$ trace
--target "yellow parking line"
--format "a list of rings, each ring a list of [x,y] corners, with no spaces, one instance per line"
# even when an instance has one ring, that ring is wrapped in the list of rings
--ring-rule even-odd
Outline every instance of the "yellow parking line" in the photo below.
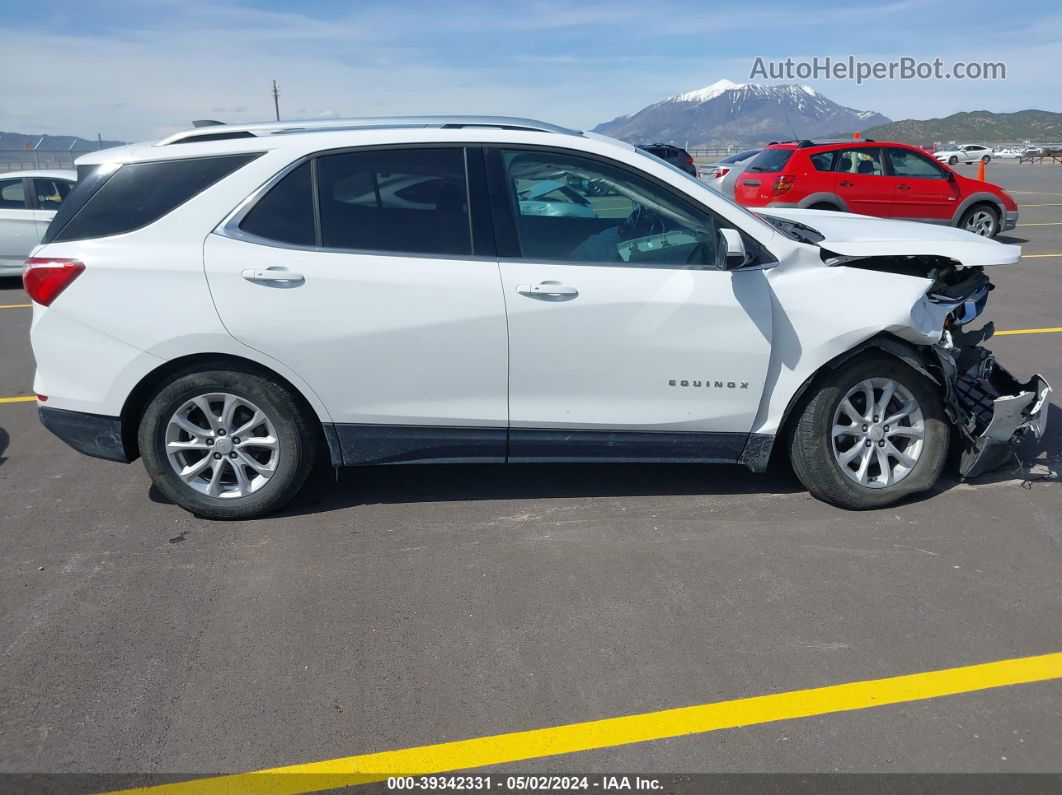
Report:
[[[1030,191],[1024,191],[1008,190],[1008,192],[1012,194],[1023,195],[1041,195],[1062,196],[1062,193],[1054,192]]]
[[[0,397],[0,404],[14,403],[31,402],[36,400],[36,396],[16,396],[14,397]]]
[[[1053,253],[1049,254],[1024,254],[1020,257],[1023,259],[1030,258],[1053,258],[1062,257],[1062,253]]]
[[[1057,333],[1062,332],[1062,327],[1051,327],[1047,328],[1029,329],[996,331],[994,336],[1007,335],[1029,334],[1050,333]]]
[[[1059,225],[1062,225],[1062,222],[1039,222],[1037,223],[1019,224],[1014,228],[1020,228],[1034,226]]]
[[[10,305],[0,305],[0,309],[5,309],[28,308],[32,308],[32,304],[12,304]]]
[[[291,795],[385,780],[388,776],[440,773],[503,764],[798,718],[858,710],[1021,684],[1062,678],[1062,652],[906,675],[753,697],[593,721],[281,767],[240,774],[227,775],[124,791],[190,794],[231,795],[250,792]]]
[[[1029,207],[1057,207],[1062,206],[1062,203],[1043,203],[1041,204],[1020,204],[1018,208]]]

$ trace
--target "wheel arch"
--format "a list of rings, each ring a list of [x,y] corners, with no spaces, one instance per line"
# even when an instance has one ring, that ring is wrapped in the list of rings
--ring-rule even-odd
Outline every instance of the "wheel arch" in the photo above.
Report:
[[[964,199],[956,209],[953,214],[950,225],[959,226],[962,218],[967,211],[972,208],[979,205],[989,205],[997,214],[1001,225],[1006,216],[1006,209],[1001,199],[992,193],[980,191],[972,194]]]
[[[739,462],[759,473],[766,470],[778,440],[787,438],[792,429],[793,418],[799,415],[798,409],[807,397],[810,389],[827,373],[835,370],[854,358],[869,351],[881,352],[896,358],[930,380],[943,390],[943,384],[939,375],[934,373],[930,358],[924,349],[887,332],[881,332],[825,362],[806,378],[791,396],[783,412],[775,434],[752,434]]]
[[[289,390],[304,411],[317,425],[327,445],[333,463],[342,461],[341,451],[332,423],[323,419],[303,392],[291,380],[269,367],[251,359],[228,353],[204,352],[178,357],[167,361],[144,376],[129,393],[123,405],[120,416],[122,439],[129,461],[133,461],[140,456],[138,437],[139,425],[149,401],[158,388],[179,373],[201,371],[208,369],[236,369],[252,373],[275,380]]]

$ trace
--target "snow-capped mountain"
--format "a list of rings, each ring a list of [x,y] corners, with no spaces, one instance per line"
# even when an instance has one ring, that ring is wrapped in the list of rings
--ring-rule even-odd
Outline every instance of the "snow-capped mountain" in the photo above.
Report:
[[[873,111],[862,111],[838,105],[809,86],[740,84],[723,79],[704,88],[675,95],[632,114],[598,125],[593,131],[636,143],[662,142],[683,145],[722,144],[753,145],[779,139],[806,138],[830,134],[849,133],[889,122],[886,117]]]

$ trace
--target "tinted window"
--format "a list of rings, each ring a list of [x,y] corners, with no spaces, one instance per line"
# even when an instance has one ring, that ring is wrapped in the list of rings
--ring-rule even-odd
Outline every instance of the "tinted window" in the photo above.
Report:
[[[757,150],[747,150],[730,156],[718,162],[725,164],[739,163],[749,159],[756,155],[761,150]]]
[[[856,148],[838,152],[833,171],[858,175],[871,176],[884,176],[880,149],[875,147]]]
[[[33,186],[38,208],[45,210],[57,210],[72,189],[73,184],[64,180],[33,178]]]
[[[894,175],[900,177],[932,179],[945,179],[945,172],[929,159],[911,151],[898,149],[885,149]]]
[[[252,160],[259,155],[234,155],[228,156],[164,161],[123,165],[101,183],[93,184],[95,191],[67,221],[60,211],[49,228],[45,242],[57,242],[100,237],[133,231],[154,222],[208,187]],[[95,173],[71,196],[76,199],[82,187],[88,188],[94,181]]]
[[[26,208],[24,190],[24,184],[22,178],[6,180],[0,181],[0,209],[22,209]]]
[[[774,173],[782,170],[788,162],[794,150],[792,149],[765,149],[751,161],[746,170],[749,172],[759,172]]]
[[[310,162],[307,161],[286,175],[257,202],[239,225],[242,230],[260,237],[284,243],[312,246],[316,244]]]
[[[596,160],[563,153],[520,151],[505,151],[504,160],[516,216],[518,237],[523,258],[535,259],[673,267],[696,267],[714,262],[717,228],[726,223],[708,211],[686,203],[669,191],[626,170]]]
[[[318,199],[323,246],[344,249],[448,255],[467,255],[472,253],[464,152],[462,148],[369,150],[321,156],[317,160]]]
[[[823,171],[830,171],[833,159],[834,151],[828,151],[809,156],[811,161],[816,170]]]

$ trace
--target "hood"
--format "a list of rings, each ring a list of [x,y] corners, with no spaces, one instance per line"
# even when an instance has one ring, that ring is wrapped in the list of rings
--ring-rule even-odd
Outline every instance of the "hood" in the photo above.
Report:
[[[937,256],[949,258],[965,266],[985,266],[1017,263],[1021,256],[1021,246],[1007,245],[950,226],[879,218],[833,211],[783,208],[756,208],[757,213],[793,221],[815,229],[825,238],[817,243],[824,250],[848,259],[888,256]]]

